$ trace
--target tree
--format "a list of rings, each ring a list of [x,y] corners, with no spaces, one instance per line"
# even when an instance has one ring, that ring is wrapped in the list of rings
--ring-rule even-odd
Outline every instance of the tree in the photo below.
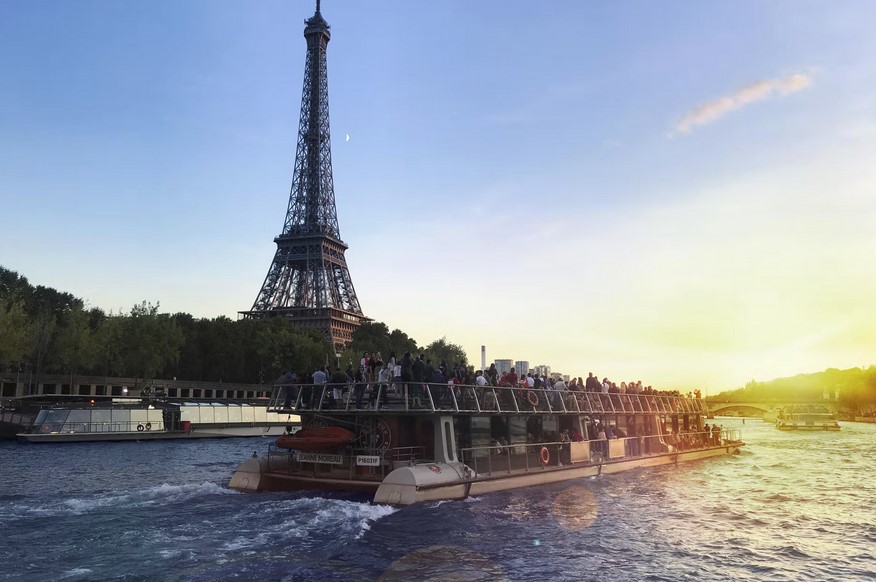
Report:
[[[254,352],[259,362],[259,381],[272,382],[287,371],[309,372],[334,360],[334,354],[325,338],[317,330],[293,327],[285,317],[274,317],[255,321]]]
[[[153,305],[144,301],[132,308],[130,314],[125,320],[121,340],[121,354],[125,373],[136,378],[152,378],[167,365],[178,361],[184,337],[174,320],[167,314],[158,314],[158,304]]]
[[[26,356],[32,343],[32,328],[29,324],[27,316],[21,301],[10,301],[6,306],[0,305],[0,369],[13,365],[17,366]]]
[[[467,367],[468,365],[466,353],[460,346],[446,341],[446,336],[432,342],[425,349],[426,358],[431,360],[436,363],[443,361],[450,365],[457,364],[461,364]]]
[[[95,354],[96,365],[104,376],[123,373],[123,363],[121,347],[125,324],[125,317],[121,315],[115,315],[111,314],[98,323],[94,339],[95,343]]]
[[[48,305],[43,303],[38,310],[35,317],[32,322],[32,330],[31,334],[32,344],[32,358],[37,376],[41,373],[43,365],[52,345],[55,335],[56,325],[57,325],[55,316]]]
[[[57,361],[70,373],[72,386],[76,374],[81,367],[91,367],[96,361],[98,356],[96,335],[91,326],[91,314],[84,309],[82,305],[77,303],[72,308],[65,316],[56,338],[56,345]]]

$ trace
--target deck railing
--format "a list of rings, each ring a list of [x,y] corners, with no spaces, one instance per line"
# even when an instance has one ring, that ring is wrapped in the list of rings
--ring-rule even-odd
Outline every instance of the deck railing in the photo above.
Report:
[[[274,386],[268,410],[272,412],[295,413],[306,410],[314,410],[323,413],[378,413],[382,411],[426,412],[431,413],[447,412],[476,414],[489,413],[597,414],[612,413],[632,414],[641,413],[675,414],[680,413],[706,414],[707,410],[704,400],[682,396],[659,394],[628,394],[542,389],[421,383],[408,382],[391,384],[326,384],[318,385],[280,384]]]

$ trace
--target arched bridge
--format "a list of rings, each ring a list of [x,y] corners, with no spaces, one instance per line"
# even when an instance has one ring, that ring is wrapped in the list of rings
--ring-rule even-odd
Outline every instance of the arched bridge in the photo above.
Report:
[[[706,399],[708,410],[711,415],[728,415],[732,413],[740,413],[751,416],[762,416],[763,414],[775,409],[811,405],[817,405],[831,411],[835,411],[835,404],[831,401],[804,402],[800,401],[743,401],[739,402],[723,401],[717,401]]]

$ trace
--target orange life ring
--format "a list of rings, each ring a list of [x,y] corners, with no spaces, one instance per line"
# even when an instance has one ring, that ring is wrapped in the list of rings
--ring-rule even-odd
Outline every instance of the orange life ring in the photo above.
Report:
[[[548,465],[550,461],[550,453],[547,447],[543,446],[540,451],[540,460],[543,465]]]
[[[533,406],[537,406],[539,402],[538,397],[536,393],[532,391],[528,391],[527,398],[528,402]]]

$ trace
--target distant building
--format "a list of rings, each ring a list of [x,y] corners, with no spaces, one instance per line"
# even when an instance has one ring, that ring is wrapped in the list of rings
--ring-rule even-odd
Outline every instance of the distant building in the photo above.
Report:
[[[534,370],[539,377],[546,377],[546,378],[551,376],[551,367],[547,365],[541,364],[543,365],[538,365],[534,367]]]
[[[509,373],[511,369],[515,364],[514,360],[508,359],[498,359],[494,361],[494,362],[500,376]],[[519,373],[519,370],[516,371]]]
[[[520,376],[528,374],[530,370],[530,366],[528,361],[521,361],[517,360],[515,364],[516,373]]]

